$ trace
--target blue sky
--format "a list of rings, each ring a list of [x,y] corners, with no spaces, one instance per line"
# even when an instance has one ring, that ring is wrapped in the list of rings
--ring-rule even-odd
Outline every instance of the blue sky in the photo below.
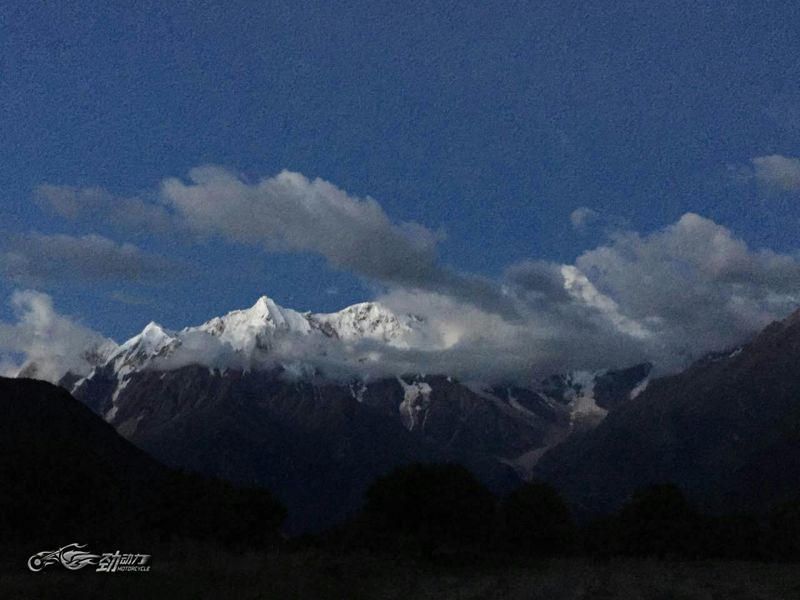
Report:
[[[657,233],[692,211],[730,230],[754,251],[763,247],[794,258],[800,210],[793,160],[800,152],[800,5],[792,2],[666,3],[431,3],[171,2],[43,3],[11,1],[0,7],[0,132],[0,230],[8,252],[36,252],[32,233],[78,237],[95,234],[175,263],[158,277],[124,271],[104,277],[64,277],[69,267],[27,278],[7,267],[0,275],[0,297],[8,298],[15,289],[31,287],[50,294],[59,310],[119,340],[134,334],[151,318],[176,328],[249,304],[265,292],[286,306],[329,311],[383,293],[388,281],[345,267],[331,268],[330,255],[296,245],[279,252],[213,232],[199,240],[186,234],[112,225],[110,217],[65,218],[35,199],[39,185],[103,188],[109,200],[137,198],[147,205],[160,206],[159,188],[166,178],[187,178],[191,168],[219,164],[250,184],[288,170],[328,181],[355,198],[373,197],[392,223],[417,222],[437,236],[436,251],[443,269],[498,281],[509,266],[531,259],[571,264],[586,251],[607,243],[610,230]],[[787,161],[760,173],[753,158],[778,155]],[[581,206],[592,210],[586,225],[576,228],[569,216]],[[11,318],[11,308],[3,307],[0,317]]]

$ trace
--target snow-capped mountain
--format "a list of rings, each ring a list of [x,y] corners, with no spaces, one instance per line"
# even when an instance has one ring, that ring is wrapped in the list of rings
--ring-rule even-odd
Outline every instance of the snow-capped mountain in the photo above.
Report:
[[[96,378],[103,379],[111,390],[107,419],[116,414],[116,400],[133,373],[147,370],[168,371],[191,365],[203,366],[213,371],[278,371],[295,376],[342,381],[342,371],[346,372],[354,398],[362,400],[370,380],[395,376],[404,391],[404,400],[396,407],[408,428],[412,430],[429,403],[430,386],[426,383],[403,381],[409,374],[399,371],[394,373],[384,364],[381,350],[436,349],[440,342],[427,330],[424,318],[410,314],[397,314],[378,302],[359,303],[334,313],[300,312],[281,306],[267,296],[261,296],[251,308],[232,311],[199,325],[172,332],[151,321],[140,333],[119,346],[107,347],[95,356],[95,368],[85,378],[71,377],[64,381],[76,394]],[[617,373],[575,371],[564,375],[554,376],[525,389],[516,386],[482,387],[473,383],[470,388],[480,396],[511,408],[513,416],[523,419],[542,419],[569,423],[571,429],[591,427],[603,420],[608,408],[602,394],[599,405],[595,400],[595,382],[618,381]],[[638,384],[646,380],[648,368],[631,372],[637,379],[629,382],[631,373],[622,374],[627,383]],[[379,377],[368,366],[380,362]],[[361,381],[354,388],[353,380]]]
[[[290,520],[300,529],[330,523],[358,505],[365,487],[375,476],[409,460],[456,461],[467,465],[498,490],[529,475],[539,456],[575,431],[593,427],[648,378],[649,364],[621,371],[573,372],[528,385],[463,383],[446,373],[426,374],[403,372],[403,362],[391,360],[407,350],[422,352],[443,347],[424,319],[411,314],[397,314],[377,302],[357,304],[331,314],[300,312],[282,307],[265,295],[252,306],[174,332],[150,322],[142,332],[110,351],[85,378],[67,378],[61,383],[125,437],[169,464],[191,468],[243,483],[269,486],[290,505]],[[334,478],[322,488],[309,487],[309,478]],[[331,497],[329,506],[316,506],[323,494]]]
[[[220,370],[232,369],[255,370],[281,367],[291,372],[312,373],[323,363],[330,363],[335,360],[353,365],[380,359],[373,351],[381,346],[402,349],[431,342],[424,329],[424,319],[413,315],[397,315],[377,302],[356,304],[335,313],[303,313],[283,307],[264,295],[251,308],[233,311],[199,325],[172,332],[152,321],[138,334],[106,355],[105,361],[100,366],[111,366],[121,380],[132,371],[148,368],[167,369],[194,364]]]
[[[269,349],[268,339],[277,335],[294,335],[299,336],[320,335],[345,341],[373,340],[399,347],[409,347],[424,323],[423,318],[413,315],[398,315],[376,301],[356,304],[334,313],[322,313],[300,312],[280,306],[267,296],[261,296],[253,306],[247,309],[233,311],[224,316],[215,318],[197,327],[184,329],[185,334],[200,331],[214,335],[237,351],[252,352],[254,348]]]

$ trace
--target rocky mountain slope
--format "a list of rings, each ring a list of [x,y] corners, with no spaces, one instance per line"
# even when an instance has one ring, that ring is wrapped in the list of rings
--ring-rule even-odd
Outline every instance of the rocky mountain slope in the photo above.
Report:
[[[772,324],[739,349],[705,357],[680,374],[654,380],[637,398],[619,406],[595,429],[573,437],[547,454],[536,466],[536,475],[554,482],[579,507],[590,513],[617,509],[635,488],[647,483],[676,482],[700,505],[711,510],[765,510],[776,503],[800,496],[800,332],[800,310],[782,321]]]

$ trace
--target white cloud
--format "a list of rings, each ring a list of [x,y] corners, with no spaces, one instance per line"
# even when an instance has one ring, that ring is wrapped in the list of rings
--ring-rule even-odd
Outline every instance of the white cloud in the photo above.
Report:
[[[496,286],[482,277],[458,273],[440,265],[436,248],[443,235],[414,222],[393,223],[375,199],[354,197],[332,184],[321,179],[310,180],[300,173],[286,171],[250,184],[229,171],[219,167],[209,166],[190,170],[188,184],[175,178],[165,180],[162,185],[162,199],[174,209],[183,225],[198,235],[218,236],[231,241],[260,245],[271,251],[311,252],[324,256],[333,267],[394,287],[412,288],[449,294],[492,310],[510,312],[510,306]]]
[[[761,156],[753,158],[752,162],[756,179],[765,185],[786,191],[800,191],[800,159],[774,154],[773,155]]]
[[[299,173],[287,171],[251,183],[222,167],[207,166],[191,169],[186,182],[176,178],[164,179],[157,193],[145,194],[151,200],[116,198],[100,187],[78,188],[45,184],[35,190],[36,201],[68,219],[105,219],[133,231],[143,229],[152,233],[193,234],[197,243],[208,237],[218,237],[230,242],[257,245],[269,251],[314,253],[325,257],[331,266],[385,285],[446,293],[491,310],[512,313],[512,307],[497,286],[486,278],[457,272],[442,265],[438,260],[437,245],[444,235],[415,222],[394,223],[375,199],[356,197],[319,178],[311,180]],[[48,263],[38,260],[35,269],[29,266],[32,249],[21,252],[9,252],[4,260],[6,273],[15,272],[17,281],[36,286],[45,279],[21,278],[27,271],[43,271]],[[102,269],[91,268],[87,274],[101,279]],[[141,262],[132,270],[148,271]],[[50,269],[51,276],[61,270]]]
[[[800,304],[800,263],[795,257],[750,248],[728,229],[690,212],[671,225],[646,236],[633,232],[619,232],[607,243],[581,255],[572,266],[531,260],[511,266],[500,283],[515,304],[517,317],[508,320],[445,295],[394,291],[380,301],[401,311],[421,314],[450,342],[444,352],[423,357],[419,365],[443,365],[460,376],[519,379],[574,368],[599,368],[624,365],[651,359],[663,370],[672,370],[705,353],[738,344],[773,320],[781,319]]]
[[[190,229],[200,234],[219,236],[234,241],[264,245],[270,250],[314,252],[326,257],[334,267],[350,270],[370,278],[413,283],[436,272],[436,244],[440,238],[438,234],[416,223],[394,224],[374,199],[353,197],[335,186],[321,179],[310,180],[298,173],[284,171],[275,176],[250,184],[228,171],[218,167],[194,168],[189,174],[189,184],[174,178],[163,181],[162,192],[165,199],[187,223]]]
[[[21,366],[18,362],[14,361],[12,357],[4,356],[0,355],[0,377],[6,377],[11,378],[16,377],[20,370]]]
[[[800,263],[793,257],[766,250],[752,250],[726,228],[693,213],[687,213],[676,223],[645,237],[633,232],[618,233],[609,244],[584,253],[575,264],[601,292],[613,300],[627,316],[651,331],[654,344],[648,351],[663,362],[674,362],[676,357],[694,355],[740,342],[745,337],[773,320],[782,318],[800,302]]]
[[[599,292],[589,279],[576,267],[569,265],[564,265],[561,269],[565,288],[578,303],[596,310],[608,318],[611,323],[617,328],[619,332],[634,338],[643,339],[651,336],[650,332],[639,323],[622,314],[618,305],[613,299]]]
[[[433,293],[396,290],[381,298],[380,302],[398,312],[418,314],[423,317],[440,343],[436,350],[428,352],[413,349],[406,353],[407,370],[448,373],[465,380],[529,382],[533,379],[572,369],[593,369],[629,365],[646,357],[647,333],[641,326],[621,314],[613,302],[600,294],[571,266],[540,263],[528,263],[514,267],[506,281],[507,292],[515,299],[517,316],[510,319],[467,303],[457,298]],[[552,279],[548,278],[544,271],[552,272]]]
[[[68,371],[84,375],[89,373],[93,353],[106,351],[114,345],[111,340],[75,321],[55,312],[51,296],[31,290],[13,292],[10,303],[16,316],[16,323],[0,322],[0,365],[7,376],[15,375],[23,365],[35,365],[35,376],[55,383]]]
[[[134,294],[121,290],[114,290],[109,294],[109,298],[117,302],[130,306],[144,306],[154,308],[159,308],[159,303],[152,299]]]

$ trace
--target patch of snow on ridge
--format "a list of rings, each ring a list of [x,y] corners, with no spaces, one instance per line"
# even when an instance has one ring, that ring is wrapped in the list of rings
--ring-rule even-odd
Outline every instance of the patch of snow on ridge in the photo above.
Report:
[[[574,371],[569,375],[572,386],[567,392],[566,397],[571,420],[573,424],[594,426],[605,418],[607,411],[596,404],[594,394],[595,379],[603,372]]]
[[[514,408],[520,411],[525,413],[534,414],[519,403],[516,397],[512,394],[510,388],[508,391],[508,396],[509,404]]]
[[[398,377],[398,381],[401,385],[404,391],[404,398],[399,406],[399,410],[403,424],[409,430],[415,430],[425,423],[421,418],[420,414],[427,409],[430,403],[431,386],[425,382],[415,382],[410,384],[406,383],[403,379]]]
[[[112,406],[106,413],[104,416],[105,421],[110,423],[115,417],[118,410],[118,406]]]
[[[106,412],[103,417],[105,421],[111,423],[115,418],[119,408],[118,401],[120,393],[126,388],[130,381],[130,377],[126,376],[118,377],[116,386],[111,397],[111,406]]]
[[[648,387],[650,380],[649,378],[645,378],[640,382],[630,391],[629,395],[629,399],[634,399],[640,395]]]
[[[364,395],[367,390],[367,385],[363,381],[359,380],[355,382],[352,382],[349,387],[350,391],[352,397],[360,403],[362,403],[364,399]]]

